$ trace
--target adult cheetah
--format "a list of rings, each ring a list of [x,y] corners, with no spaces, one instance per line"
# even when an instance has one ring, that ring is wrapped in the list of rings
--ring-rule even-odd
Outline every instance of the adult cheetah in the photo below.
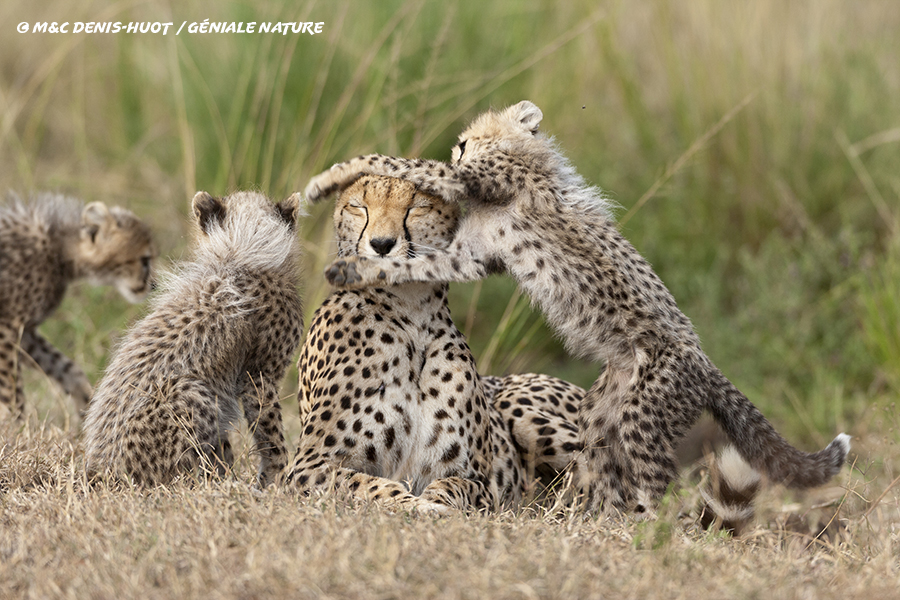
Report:
[[[468,209],[453,243],[444,250],[408,260],[345,256],[325,271],[329,281],[346,288],[428,281],[469,281],[502,271],[510,273],[542,309],[549,323],[561,334],[571,352],[605,363],[604,369],[579,406],[578,424],[588,457],[580,484],[586,495],[585,509],[649,510],[676,475],[675,445],[704,409],[709,410],[749,465],[794,488],[822,485],[840,470],[849,450],[849,437],[841,433],[826,449],[812,454],[799,451],[781,437],[753,404],[725,378],[704,353],[691,324],[651,266],[617,230],[606,201],[597,189],[587,186],[551,140],[537,131],[543,114],[534,104],[524,101],[501,111],[488,111],[478,116],[462,134],[452,153],[452,163],[368,155],[338,164],[313,179],[306,188],[307,201],[315,201],[350,184],[364,173],[405,178],[424,192],[452,201],[465,201]]]
[[[334,486],[364,498],[389,501],[406,507],[442,511],[448,508],[493,508],[518,503],[532,473],[556,475],[575,460],[579,446],[574,419],[583,389],[555,378],[535,374],[481,378],[465,340],[452,321],[447,301],[447,283],[413,283],[386,288],[334,292],[316,312],[299,360],[300,383],[299,404],[304,428],[287,479],[298,490]],[[422,193],[406,181],[388,178],[364,177],[342,193],[335,206],[334,219],[339,256],[386,256],[405,261],[449,246],[459,221],[459,206]]]
[[[154,300],[152,311],[128,332],[107,369],[88,410],[84,428],[86,470],[90,476],[123,475],[142,485],[165,484],[178,475],[192,471],[199,465],[221,471],[232,461],[227,435],[244,414],[252,432],[255,450],[260,456],[258,484],[272,483],[281,474],[287,462],[277,388],[302,335],[302,310],[297,290],[299,246],[296,233],[299,194],[275,205],[259,193],[239,192],[220,199],[201,191],[193,198],[192,207],[196,222],[194,258],[163,280],[163,293]]]
[[[36,328],[59,307],[70,282],[84,278],[97,285],[113,285],[130,302],[141,302],[150,290],[152,262],[157,253],[149,227],[128,210],[94,201],[85,207],[79,200],[56,194],[40,193],[26,201],[12,195],[7,204],[0,206],[0,407],[5,406],[15,415],[21,416],[24,408],[24,394],[21,376],[21,366],[36,366],[56,381],[74,400],[79,411],[85,409],[92,394],[91,384],[80,368],[39,334]]]

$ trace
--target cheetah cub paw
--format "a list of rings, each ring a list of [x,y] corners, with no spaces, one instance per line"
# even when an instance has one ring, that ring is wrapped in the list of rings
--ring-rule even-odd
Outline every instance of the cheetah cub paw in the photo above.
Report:
[[[320,174],[311,179],[304,191],[304,196],[307,202],[312,203],[318,202],[335,193],[347,187],[364,174],[363,172],[352,168],[350,162],[335,163],[331,169]]]
[[[377,264],[381,259],[368,260],[364,257],[349,257],[332,263],[325,271],[325,277],[331,285],[347,289],[356,289],[364,287],[368,284],[378,283],[389,284],[386,271]]]

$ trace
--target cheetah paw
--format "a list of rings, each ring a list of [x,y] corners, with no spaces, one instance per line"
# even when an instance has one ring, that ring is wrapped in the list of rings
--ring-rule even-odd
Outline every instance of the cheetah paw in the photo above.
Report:
[[[416,506],[416,512],[424,516],[433,518],[437,518],[449,515],[452,511],[451,507],[446,505],[428,501],[420,501]]]
[[[325,276],[328,282],[332,285],[338,287],[347,287],[362,281],[362,277],[357,268],[357,263],[352,261],[338,260],[326,269]]]
[[[333,165],[329,170],[319,174],[311,179],[304,190],[304,196],[309,203],[314,203],[322,200],[334,193],[341,191],[350,185],[364,173],[361,172],[351,173],[343,173],[349,166],[349,162],[341,162]]]
[[[326,172],[315,177],[309,182],[304,190],[304,196],[307,202],[314,203],[323,200],[331,194],[337,191],[339,186],[331,180],[330,172]]]

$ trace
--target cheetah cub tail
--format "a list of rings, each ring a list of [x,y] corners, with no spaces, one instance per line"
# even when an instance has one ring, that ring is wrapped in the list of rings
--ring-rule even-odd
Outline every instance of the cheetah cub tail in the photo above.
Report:
[[[701,516],[701,525],[705,528],[716,525],[737,535],[754,517],[754,500],[761,487],[761,475],[741,456],[736,447],[729,445],[720,452],[711,469],[710,489],[700,489],[706,505]]]
[[[710,489],[700,489],[706,505],[700,519],[704,528],[716,525],[737,535],[753,519],[755,498],[762,486],[761,474],[745,460],[735,446],[729,445],[721,451],[711,469]],[[830,445],[818,454],[824,455],[831,468],[824,469],[823,475],[830,477],[837,473],[845,461],[850,449],[850,436],[842,433],[837,436]]]
[[[740,454],[751,466],[767,476],[769,480],[796,489],[806,489],[824,485],[842,469],[850,449],[850,436],[841,433],[825,448],[816,452],[805,452],[796,448],[781,436],[756,407],[721,374],[717,373],[712,379],[716,392],[710,395],[707,408]]]
[[[775,452],[769,453],[762,461],[757,457],[758,466],[753,466],[736,446],[730,444],[720,452],[711,468],[710,489],[700,489],[706,505],[700,519],[703,527],[717,525],[738,535],[754,516],[754,500],[761,488],[761,471],[766,473],[768,478],[794,488],[803,489],[822,485],[839,472],[845,462],[850,449],[850,436],[841,432],[824,450],[813,453],[805,453],[797,450],[782,440],[772,445]]]

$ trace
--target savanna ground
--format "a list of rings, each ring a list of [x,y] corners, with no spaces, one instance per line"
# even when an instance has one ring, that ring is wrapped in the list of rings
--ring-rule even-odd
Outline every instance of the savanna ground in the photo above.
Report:
[[[0,597],[535,597],[664,597],[900,597],[900,486],[897,482],[900,372],[900,7],[894,0],[725,3],[712,0],[624,2],[271,2],[91,2],[4,3],[0,9],[0,171],[3,186],[16,190],[49,189],[127,205],[153,223],[165,263],[184,254],[189,200],[198,188],[218,194],[251,186],[279,199],[302,188],[309,176],[339,159],[369,151],[447,159],[456,133],[477,111],[530,98],[544,110],[544,123],[588,180],[610,191],[624,232],[653,264],[695,324],[712,359],[796,445],[808,449],[823,447],[839,430],[853,434],[852,462],[828,488],[797,496],[775,487],[762,495],[756,524],[737,540],[696,527],[696,477],[668,496],[655,521],[599,520],[533,506],[496,516],[462,515],[436,520],[323,497],[304,502],[274,490],[251,490],[252,459],[243,454],[233,479],[145,491],[84,489],[78,420],[69,401],[39,374],[29,375],[27,422],[0,424]],[[454,289],[453,310],[484,372],[544,371],[588,386],[598,368],[569,359],[509,280],[499,277]],[[126,305],[113,291],[77,285],[43,332],[98,380],[118,335],[144,308]],[[324,21],[323,34],[209,34],[16,34],[18,22],[158,21],[203,21]],[[331,257],[329,207],[316,207],[303,225],[306,314],[310,315],[328,292],[320,273]],[[295,371],[284,382],[287,432],[292,444],[299,434]]]

